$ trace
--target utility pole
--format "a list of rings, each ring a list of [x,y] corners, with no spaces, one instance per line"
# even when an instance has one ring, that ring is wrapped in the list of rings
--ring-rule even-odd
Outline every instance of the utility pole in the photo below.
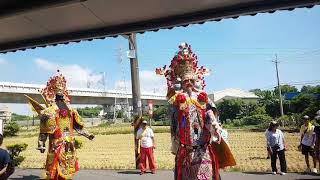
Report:
[[[134,119],[133,123],[134,127],[135,157],[136,163],[136,167],[138,170],[139,161],[138,146],[138,142],[136,139],[136,134],[139,128],[140,123],[142,115],[142,106],[140,90],[139,73],[138,61],[137,56],[137,50],[136,35],[135,33],[131,33],[128,37],[129,43],[129,49],[128,56],[130,59],[131,74],[132,94],[133,115]]]
[[[283,108],[282,96],[280,82],[279,77],[278,66],[279,60],[278,62],[277,53],[275,56],[275,61],[271,61],[275,63],[276,71],[277,78],[278,90],[279,94],[280,106],[280,113],[282,117],[284,115]]]

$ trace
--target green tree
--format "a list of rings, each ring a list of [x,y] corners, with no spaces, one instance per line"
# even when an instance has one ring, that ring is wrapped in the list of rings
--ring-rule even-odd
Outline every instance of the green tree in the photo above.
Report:
[[[11,116],[12,120],[13,121],[17,121],[28,120],[32,120],[33,117],[23,115],[15,114],[17,113],[12,113],[12,118]]]
[[[80,115],[80,116],[89,118],[96,117],[98,116],[100,112],[103,108],[100,106],[95,106],[97,107],[92,107],[78,108],[77,110]]]
[[[155,109],[153,115],[153,119],[156,121],[162,121],[167,120],[168,112],[168,106],[159,106],[159,107]]]
[[[298,92],[298,90],[295,86],[287,85],[282,85],[280,86],[281,90],[282,95],[283,94],[291,92]],[[274,91],[275,94],[278,94],[279,93],[278,88],[277,86]]]
[[[242,117],[255,115],[260,114],[266,114],[265,107],[266,106],[259,106],[259,104],[254,102],[250,102],[250,103],[243,104],[240,114],[238,117]]]
[[[238,99],[232,99],[230,100],[225,100],[218,104],[217,107],[219,111],[221,121],[224,123],[228,119],[232,120],[238,118],[236,117],[242,113],[242,110],[245,103],[242,100]]]
[[[303,86],[300,91],[302,93],[307,93],[320,94],[320,85],[314,86],[306,85],[308,86]]]
[[[263,90],[265,91],[261,91],[257,94],[260,98],[258,101],[259,106],[261,107],[265,107],[265,112],[270,116],[274,118],[280,116],[279,104],[279,100],[278,96],[273,92],[275,91]]]
[[[3,135],[6,137],[10,136],[14,136],[19,132],[20,128],[20,126],[15,122],[10,122],[4,126],[4,127]]]
[[[296,113],[301,113],[307,108],[315,101],[316,101],[315,97],[313,95],[309,94],[303,94],[303,93],[299,95],[293,99],[290,103],[291,109],[290,107],[291,111],[291,112]]]

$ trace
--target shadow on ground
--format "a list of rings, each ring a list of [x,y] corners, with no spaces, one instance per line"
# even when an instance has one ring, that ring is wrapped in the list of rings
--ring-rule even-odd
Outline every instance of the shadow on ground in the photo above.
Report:
[[[23,176],[16,178],[10,178],[9,176],[9,180],[37,180],[42,179],[38,176],[32,175],[26,175],[28,176]]]
[[[131,170],[133,171],[122,171],[116,172],[119,174],[140,174],[140,172],[139,171],[135,171]]]
[[[303,175],[314,176],[318,176],[320,180],[320,175],[319,174],[309,173],[303,172],[305,173],[299,173],[297,174]],[[314,180],[311,178],[296,178],[298,179],[294,179],[297,180]]]
[[[265,175],[270,174],[272,173],[264,172],[243,172],[241,173],[246,174],[259,175]]]
[[[264,157],[251,157],[248,159],[253,160],[266,160],[268,158]]]

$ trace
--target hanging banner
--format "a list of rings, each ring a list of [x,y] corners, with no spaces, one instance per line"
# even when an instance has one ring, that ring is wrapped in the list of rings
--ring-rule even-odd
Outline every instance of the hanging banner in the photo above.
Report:
[[[154,105],[152,100],[149,100],[148,103],[148,113],[150,118],[152,118],[153,117]]]

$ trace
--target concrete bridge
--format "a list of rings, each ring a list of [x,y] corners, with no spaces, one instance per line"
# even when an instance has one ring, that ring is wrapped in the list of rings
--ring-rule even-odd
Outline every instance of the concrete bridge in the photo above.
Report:
[[[114,105],[115,99],[117,97],[117,103],[125,103],[127,98],[131,107],[132,100],[131,102],[132,96],[131,92],[123,92],[112,90],[107,90],[105,91],[96,89],[78,88],[68,88],[72,100],[72,104],[95,105]],[[29,84],[20,83],[4,82],[0,82],[0,103],[23,103],[23,104],[27,103],[27,98],[23,95],[25,94],[33,98],[39,102],[44,102],[40,94],[40,90],[45,87],[45,85]],[[152,100],[154,103],[154,105],[162,105],[166,104],[167,100],[165,95],[161,94],[153,93],[142,93],[141,95],[142,105],[147,105],[147,100]]]

